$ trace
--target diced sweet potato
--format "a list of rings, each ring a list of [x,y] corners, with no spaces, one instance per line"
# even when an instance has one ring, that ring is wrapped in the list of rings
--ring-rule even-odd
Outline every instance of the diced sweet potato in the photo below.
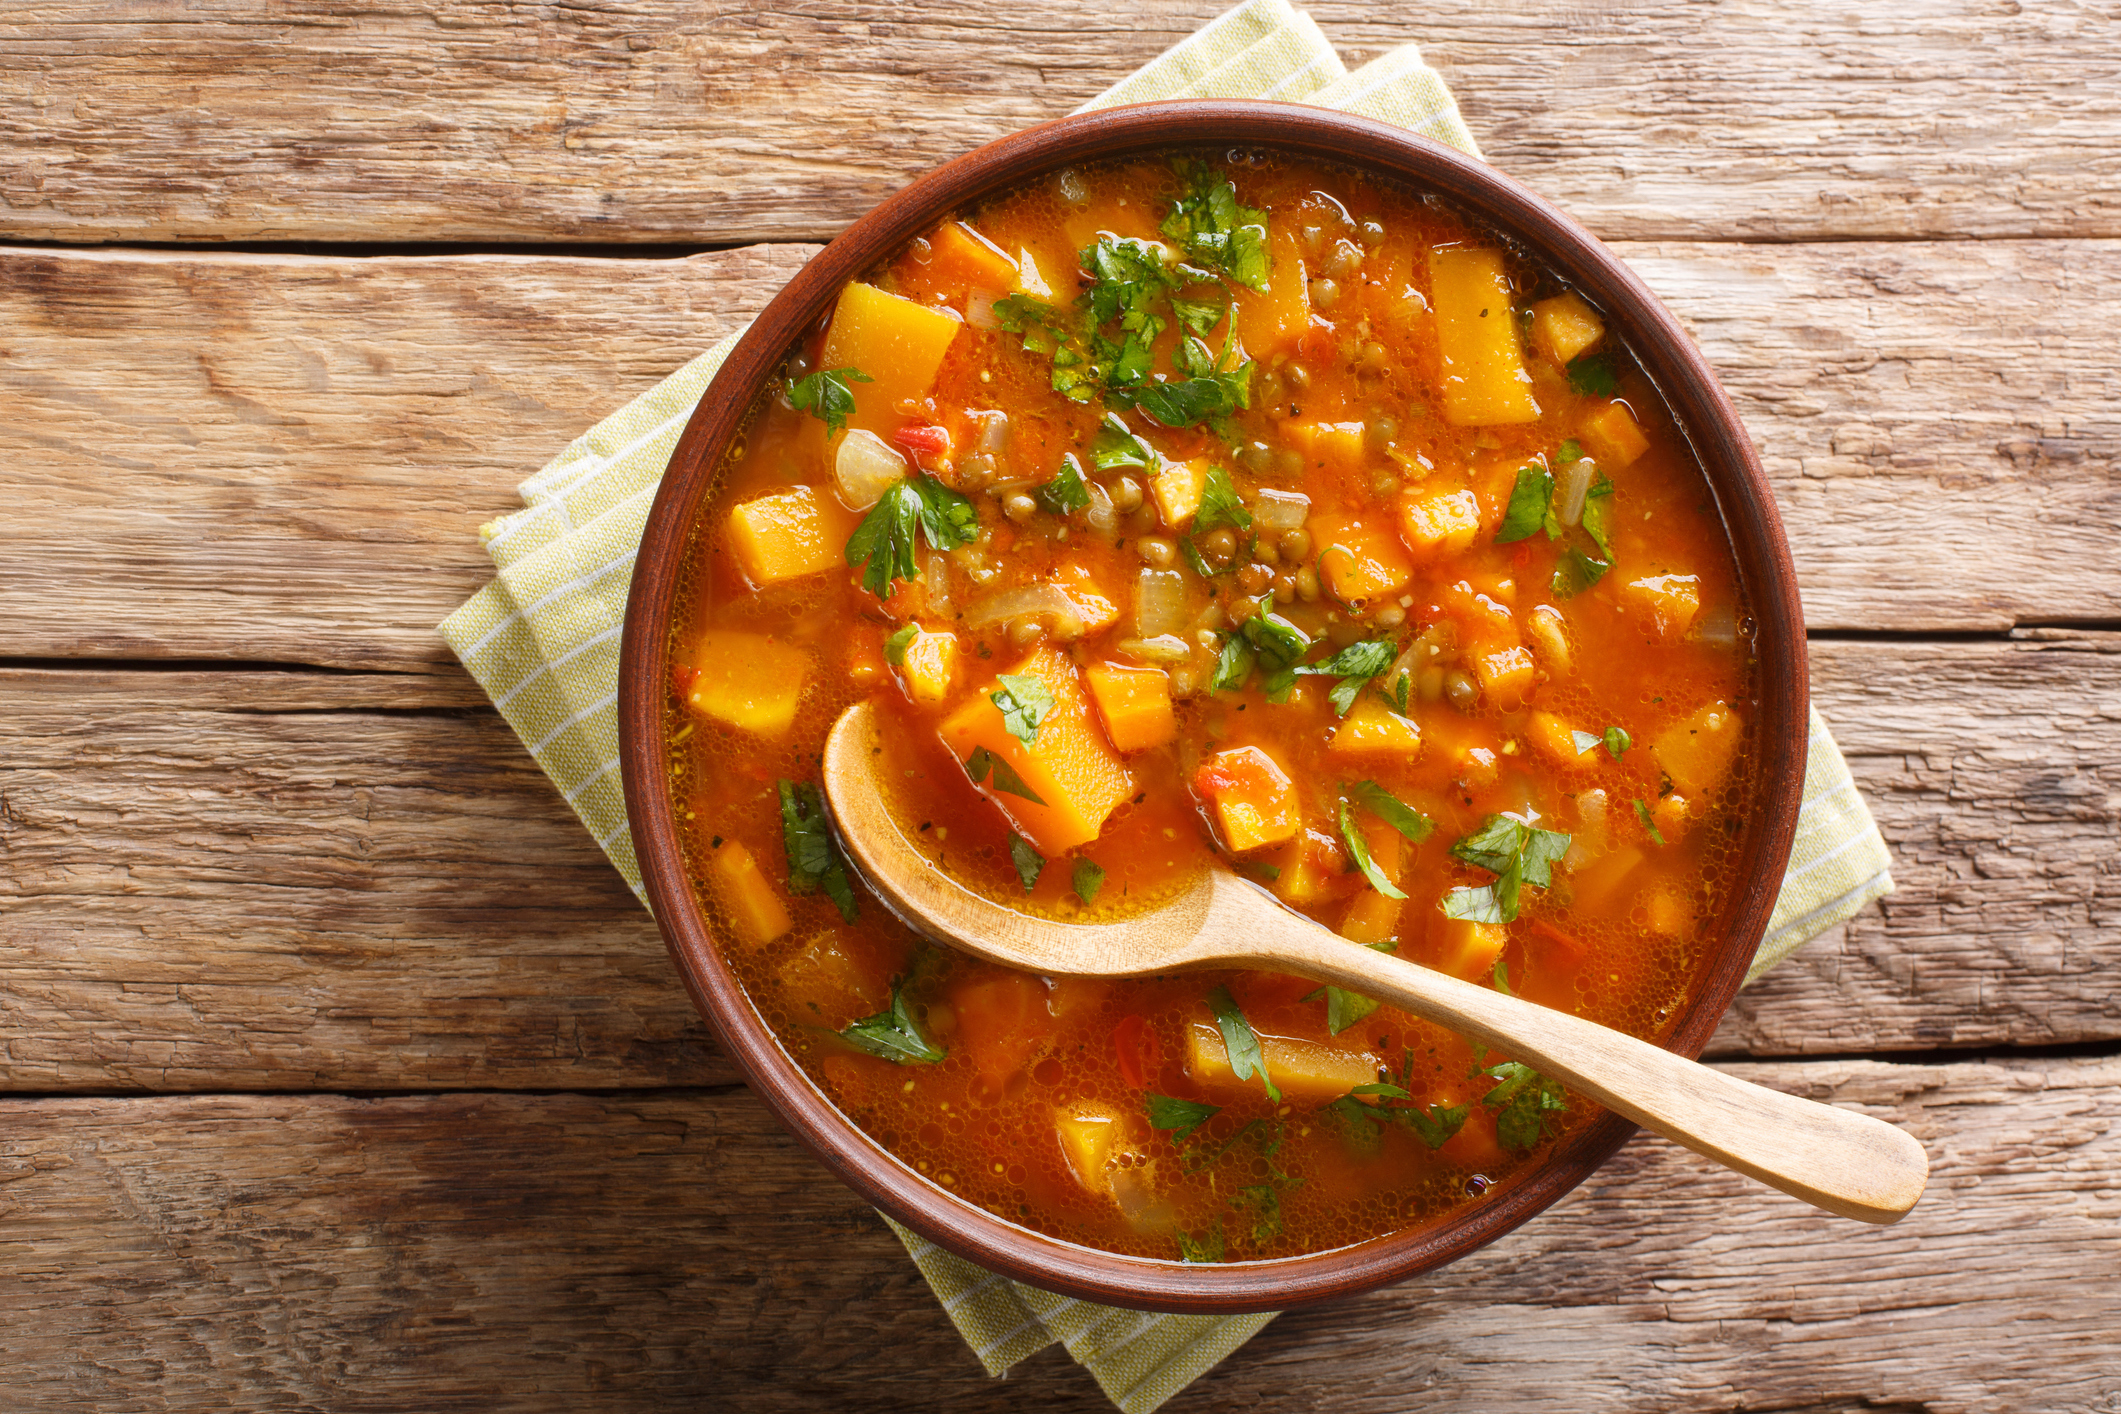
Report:
[[[1313,517],[1308,525],[1318,549],[1318,563],[1332,593],[1345,604],[1358,605],[1403,589],[1412,579],[1413,566],[1395,529],[1381,514],[1363,517],[1335,515]]]
[[[1109,1167],[1124,1147],[1130,1119],[1112,1104],[1094,1100],[1082,1100],[1055,1111],[1055,1131],[1071,1174],[1086,1191],[1103,1197],[1111,1191]]]
[[[1579,753],[1573,734],[1574,728],[1562,718],[1543,710],[1530,713],[1527,734],[1535,746],[1551,759],[1564,767],[1590,766],[1597,764],[1591,756]]]
[[[1192,782],[1196,793],[1213,804],[1225,847],[1236,854],[1291,838],[1302,827],[1295,788],[1289,777],[1266,751],[1254,745],[1220,751],[1203,763]]]
[[[780,736],[791,726],[810,666],[809,653],[765,635],[726,630],[708,630],[701,635],[695,654],[697,674],[687,700],[692,710],[765,737]]]
[[[1418,560],[1461,552],[1470,545],[1481,527],[1482,515],[1478,498],[1470,489],[1416,489],[1403,496],[1400,508],[1400,529],[1403,542]]]
[[[826,1025],[837,1029],[852,1021],[882,1011],[890,1002],[889,980],[868,953],[857,954],[847,942],[827,932],[810,941],[777,971],[786,998],[806,1009]]]
[[[1421,748],[1419,725],[1369,696],[1362,696],[1336,729],[1329,743],[1330,752],[1348,754],[1391,753],[1410,756]]]
[[[986,971],[954,986],[948,996],[957,1024],[957,1048],[967,1057],[976,1073],[991,1088],[997,1088],[1036,1059],[1051,1039],[1054,1027],[1045,1007],[1045,986],[1035,977],[1018,972]]]
[[[1007,292],[1015,287],[1019,274],[1016,263],[982,234],[960,221],[945,225],[930,237],[930,257],[924,273],[928,281],[940,289],[962,290],[981,289],[997,292]]]
[[[760,588],[844,566],[844,544],[854,526],[834,499],[809,486],[798,486],[741,503],[730,512],[728,536],[730,547],[751,586]]]
[[[758,948],[786,934],[793,927],[791,916],[772,883],[766,878],[749,849],[739,841],[727,840],[712,855],[710,870],[716,883],[717,899],[727,911],[739,940]]]
[[[1667,844],[1674,843],[1685,836],[1692,822],[1692,808],[1687,797],[1676,792],[1660,798],[1651,809],[1654,823]]]
[[[1307,273],[1297,230],[1292,223],[1271,222],[1268,246],[1270,264],[1268,287],[1264,292],[1241,288],[1236,291],[1236,305],[1246,347],[1256,357],[1286,351],[1309,330],[1311,320]]]
[[[1444,418],[1456,426],[1480,426],[1529,422],[1540,416],[1523,358],[1501,251],[1460,247],[1430,251],[1429,266],[1441,374],[1439,390]]]
[[[927,397],[946,351],[963,325],[953,313],[910,301],[855,281],[842,290],[820,354],[819,368],[853,367],[868,375],[872,382],[849,382],[856,406],[847,424],[886,437],[905,420],[896,406]]]
[[[1351,941],[1364,945],[1391,940],[1397,927],[1403,901],[1391,898],[1373,889],[1366,889],[1350,901],[1338,927],[1340,934]]]
[[[1440,930],[1437,966],[1440,970],[1465,980],[1477,980],[1488,976],[1507,944],[1507,931],[1503,925],[1479,923],[1463,919],[1445,919]]]
[[[1624,468],[1638,459],[1648,448],[1649,442],[1629,408],[1621,402],[1613,401],[1584,421],[1579,432],[1579,440],[1587,452],[1605,469]]]
[[[1637,579],[1623,584],[1620,590],[1621,597],[1636,609],[1661,640],[1673,641],[1683,636],[1699,611],[1700,600],[1698,575],[1667,574]]]
[[[1162,524],[1166,529],[1181,530],[1190,523],[1198,511],[1203,497],[1209,468],[1205,461],[1197,459],[1191,462],[1168,464],[1150,478],[1151,492],[1156,502]]]
[[[1164,745],[1175,738],[1176,724],[1171,701],[1168,676],[1163,670],[1151,667],[1138,668],[1100,662],[1084,669],[1084,680],[1114,747],[1125,754]]]
[[[1273,892],[1285,902],[1300,906],[1312,904],[1352,888],[1360,877],[1345,873],[1345,858],[1338,842],[1326,834],[1313,830],[1301,830],[1261,859],[1277,872],[1270,885]]]
[[[1713,795],[1726,777],[1745,734],[1742,720],[1728,705],[1718,702],[1705,706],[1658,734],[1652,748],[1660,767],[1680,792],[1695,799]]]
[[[949,697],[955,685],[959,653],[958,639],[955,633],[921,631],[906,645],[900,667],[909,697],[919,705],[931,707],[940,705]]]
[[[1270,1077],[1287,1099],[1325,1102],[1340,1097],[1356,1086],[1375,1082],[1378,1074],[1376,1058],[1366,1051],[1298,1038],[1267,1035],[1259,1039]],[[1239,1091],[1261,1087],[1257,1075],[1240,1082],[1230,1067],[1227,1047],[1217,1026],[1210,1020],[1195,1019],[1186,1026],[1187,1072],[1196,1083],[1211,1090]]]
[[[1536,303],[1532,307],[1534,339],[1558,365],[1564,365],[1595,348],[1604,337],[1605,327],[1599,315],[1576,292],[1571,291]]]
[[[1535,680],[1536,665],[1530,651],[1518,644],[1477,649],[1470,655],[1474,674],[1480,684],[1484,695],[1504,710],[1512,710],[1521,702]]]
[[[1017,666],[1012,673],[1033,675],[1046,685],[1054,704],[1028,746],[1011,734],[991,696],[999,685],[990,681],[939,725],[942,742],[962,762],[981,746],[1006,762],[1043,804],[995,788],[991,773],[980,786],[1028,840],[1049,857],[1062,855],[1097,838],[1108,815],[1134,791],[1132,777],[1093,716],[1093,708],[1072,662],[1057,650],[1045,646]]]
[[[1362,422],[1329,422],[1307,419],[1284,422],[1280,430],[1281,440],[1305,458],[1307,465],[1314,467],[1322,465],[1330,469],[1346,470],[1360,467],[1366,459],[1365,427]]]

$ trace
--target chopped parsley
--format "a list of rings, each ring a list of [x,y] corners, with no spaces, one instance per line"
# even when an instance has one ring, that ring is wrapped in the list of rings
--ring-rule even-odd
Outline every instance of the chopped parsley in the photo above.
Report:
[[[862,587],[883,598],[894,579],[913,580],[921,575],[915,555],[917,535],[924,535],[932,549],[946,552],[971,542],[977,526],[977,513],[969,499],[917,471],[892,485],[871,509],[846,544],[845,559],[848,566],[863,565]]]
[[[856,921],[857,906],[845,864],[828,825],[819,787],[780,780],[778,790],[791,894],[806,895],[822,891],[831,899],[846,922]]]
[[[964,764],[969,778],[975,785],[984,782],[991,772],[994,790],[1016,795],[1035,804],[1046,805],[1045,801],[1035,793],[1007,761],[983,746],[975,748]]]
[[[1254,1244],[1263,1244],[1280,1235],[1282,1231],[1278,1189],[1272,1185],[1242,1186],[1238,1191],[1237,1202],[1255,1207],[1256,1213],[1252,1226],[1251,1236]]]
[[[1151,1093],[1146,1096],[1147,1115],[1153,1128],[1170,1132],[1173,1143],[1182,1143],[1222,1110],[1219,1106]]]
[[[800,379],[788,381],[787,393],[790,404],[799,411],[808,411],[825,423],[829,435],[835,435],[844,429],[847,419],[855,410],[855,399],[848,385],[849,380],[866,383],[874,380],[854,366],[816,371]]]
[[[1055,702],[1045,682],[1034,674],[1002,674],[997,677],[999,688],[988,697],[1002,714],[1005,726],[1011,735],[1028,747],[1035,744],[1039,727],[1055,711]]]
[[[1601,554],[1608,562],[1612,558],[1610,522],[1614,492],[1614,483],[1602,473],[1599,478],[1587,491],[1579,523],[1598,545]]]
[[[1073,866],[1071,883],[1073,891],[1085,905],[1093,904],[1107,873],[1102,867],[1086,857],[1078,857]]]
[[[1181,158],[1173,164],[1189,191],[1178,199],[1161,224],[1162,233],[1174,240],[1192,263],[1255,290],[1266,290],[1270,264],[1267,249],[1266,212],[1239,204],[1233,182],[1205,162]]]
[[[1566,371],[1571,389],[1578,394],[1588,396],[1609,396],[1618,391],[1618,382],[1610,360],[1605,353],[1594,353],[1580,356],[1567,364]]]
[[[1664,846],[1666,842],[1655,824],[1650,810],[1641,799],[1634,799],[1633,806],[1637,817],[1653,842],[1660,846]]]
[[[1337,715],[1345,716],[1351,709],[1362,686],[1390,666],[1397,653],[1396,645],[1388,639],[1372,639],[1358,642],[1317,663],[1299,666],[1296,670],[1299,674],[1332,676],[1342,679],[1328,695]]]
[[[1233,1076],[1240,1081],[1248,1080],[1256,1071],[1269,1098],[1278,1103],[1283,1096],[1271,1079],[1257,1035],[1226,987],[1218,985],[1207,997],[1207,1003],[1214,1014],[1226,1048]]]
[[[930,1040],[922,1030],[907,1002],[903,985],[894,986],[890,1009],[874,1016],[853,1022],[839,1033],[843,1040],[858,1050],[901,1064],[936,1064],[946,1059],[947,1051]]]
[[[1540,464],[1533,462],[1520,467],[1505,514],[1493,538],[1495,544],[1506,544],[1524,540],[1548,525],[1554,485],[1553,475]]]
[[[1161,461],[1146,442],[1129,430],[1117,414],[1107,413],[1104,422],[1095,435],[1092,445],[1093,464],[1096,470],[1103,471],[1132,467],[1147,469],[1157,467]]]
[[[1551,885],[1551,868],[1570,848],[1571,835],[1539,829],[1507,815],[1490,815],[1480,829],[1454,843],[1450,853],[1461,861],[1498,875],[1494,883],[1476,888],[1462,886],[1451,889],[1441,904],[1447,917],[1497,925],[1514,921],[1519,913],[1521,888],[1527,884],[1543,888]]]
[[[1410,1082],[1413,1056],[1410,1049],[1404,1050],[1397,1084],[1387,1081],[1357,1086],[1326,1108],[1359,1132],[1372,1135],[1386,1122],[1396,1123],[1418,1135],[1429,1150],[1438,1150],[1458,1133],[1470,1111],[1470,1107],[1433,1104],[1426,1107],[1388,1103],[1411,1100]],[[1357,1097],[1376,1097],[1381,1102],[1374,1105],[1361,1104]]]
[[[1262,690],[1268,701],[1278,705],[1286,702],[1294,686],[1300,661],[1311,645],[1309,637],[1292,623],[1272,614],[1258,614],[1243,623],[1241,633],[1257,652],[1259,662],[1266,675],[1262,684]]]
[[[1192,532],[1198,534],[1219,525],[1228,525],[1241,530],[1250,530],[1254,519],[1245,508],[1230,479],[1228,471],[1217,465],[1207,472],[1201,501],[1192,525]]]
[[[1257,656],[1249,641],[1241,631],[1224,635],[1208,685],[1211,692],[1241,689],[1253,672]]]
[[[1045,859],[1034,846],[1013,831],[1009,833],[1008,847],[1011,861],[1027,895],[1032,892],[1045,866]]]
[[[1365,780],[1348,787],[1351,796],[1369,810],[1397,830],[1411,843],[1421,843],[1433,832],[1434,822],[1426,816],[1403,803],[1373,780]]]
[[[1473,1073],[1495,1078],[1499,1082],[1482,1097],[1482,1104],[1495,1114],[1498,1139],[1507,1147],[1527,1152],[1561,1127],[1554,1115],[1567,1109],[1568,1102],[1562,1085],[1519,1062],[1504,1062]]]
[[[1055,515],[1065,517],[1090,505],[1090,497],[1077,461],[1070,453],[1063,458],[1061,469],[1052,480],[1036,488],[1034,494],[1041,505]]]
[[[1409,897],[1394,885],[1372,858],[1365,838],[1355,826],[1349,804],[1344,799],[1338,806],[1338,824],[1340,837],[1352,861],[1372,887],[1387,898],[1402,900]]]
[[[907,649],[920,632],[918,625],[909,623],[892,633],[885,641],[884,650],[887,661],[892,667],[902,666]]]
[[[1610,560],[1596,558],[1574,547],[1569,547],[1563,553],[1553,575],[1550,590],[1560,598],[1569,598],[1584,592],[1596,584],[1611,567]]]
[[[1175,1232],[1175,1238],[1183,1261],[1187,1263],[1223,1262],[1225,1254],[1225,1239],[1221,1219],[1217,1218],[1214,1227],[1197,1238],[1182,1230]]]

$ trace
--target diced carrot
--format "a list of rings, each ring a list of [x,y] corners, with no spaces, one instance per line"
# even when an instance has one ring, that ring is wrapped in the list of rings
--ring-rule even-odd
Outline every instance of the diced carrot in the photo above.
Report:
[[[1502,252],[1495,249],[1459,247],[1433,250],[1428,257],[1441,376],[1440,394],[1445,420],[1460,427],[1530,422],[1540,415],[1524,362]]]
[[[1281,440],[1302,455],[1310,467],[1324,466],[1330,469],[1345,471],[1359,468],[1366,460],[1365,426],[1359,421],[1338,422],[1304,419],[1284,421],[1280,429]]]
[[[1110,813],[1133,792],[1133,778],[1104,735],[1072,661],[1052,647],[1042,647],[1014,668],[1014,675],[1034,675],[1047,689],[1055,704],[1036,729],[1033,742],[1027,745],[1011,734],[991,696],[1000,686],[990,681],[939,725],[942,742],[962,762],[981,746],[1004,761],[1043,804],[997,789],[991,772],[979,787],[1041,852],[1053,858],[1096,839]]]
[[[1176,723],[1170,696],[1168,675],[1161,669],[1150,667],[1139,668],[1099,662],[1084,669],[1083,678],[1114,747],[1125,754],[1165,745],[1176,737]]]
[[[1031,1064],[1050,1040],[1053,1028],[1045,1006],[1045,987],[1037,978],[1017,972],[989,971],[954,986],[948,998],[956,1016],[960,1046],[981,1079],[994,1089]]]
[[[929,707],[939,706],[948,699],[956,683],[957,667],[960,655],[957,635],[953,633],[920,631],[906,645],[900,667],[908,694],[916,704]]]
[[[1482,516],[1478,499],[1472,490],[1443,488],[1424,490],[1418,488],[1402,497],[1400,508],[1400,530],[1403,543],[1418,559],[1462,552],[1472,543],[1480,528]]]
[[[1638,615],[1662,640],[1673,641],[1683,637],[1699,610],[1699,576],[1684,574],[1663,574],[1625,582],[1620,589],[1621,598],[1636,609]]]
[[[910,424],[895,431],[889,439],[910,452],[933,457],[949,453],[953,444],[949,428],[935,424]]]
[[[1160,1046],[1155,1031],[1143,1016],[1129,1013],[1114,1027],[1113,1040],[1118,1070],[1123,1081],[1132,1089],[1145,1089],[1157,1071],[1160,1059]]]
[[[1275,760],[1257,745],[1220,751],[1201,765],[1192,782],[1196,794],[1212,802],[1226,849],[1239,853],[1291,838],[1302,827],[1294,785]]]
[[[927,397],[947,349],[964,325],[952,312],[911,302],[861,282],[851,282],[842,290],[820,354],[820,369],[854,367],[869,377],[871,382],[848,382],[856,405],[847,426],[887,436],[906,420],[897,406]]]
[[[1472,653],[1472,664],[1484,694],[1505,711],[1512,710],[1520,703],[1536,678],[1536,665],[1529,651],[1518,643]]]
[[[1004,293],[1014,288],[1018,277],[1017,264],[982,234],[961,222],[951,222],[929,236],[930,256],[923,274],[932,287],[949,290],[982,289]]]
[[[1705,706],[1659,733],[1651,746],[1659,766],[1681,792],[1690,797],[1703,798],[1713,795],[1727,774],[1745,734],[1742,718],[1725,703],[1717,702]]]
[[[790,728],[810,669],[809,653],[765,635],[726,630],[708,630],[701,635],[695,653],[697,675],[687,700],[692,710],[766,737],[782,735]]]
[[[1338,842],[1321,831],[1300,830],[1287,841],[1262,858],[1262,863],[1278,871],[1270,883],[1271,890],[1286,903],[1305,906],[1353,888],[1361,880],[1345,870],[1346,861]]]
[[[1585,767],[1597,764],[1592,757],[1579,753],[1570,724],[1556,715],[1543,711],[1535,711],[1530,714],[1527,735],[1542,752],[1565,768]]]
[[[1167,464],[1150,478],[1151,493],[1157,505],[1162,524],[1166,529],[1180,530],[1190,523],[1198,511],[1203,497],[1209,468],[1206,461],[1197,460]]]
[[[1053,573],[1054,578],[1065,590],[1072,606],[1069,631],[1085,637],[1101,632],[1118,621],[1120,611],[1114,594],[1107,591],[1091,567],[1078,561],[1072,561],[1058,567]]]
[[[1360,605],[1403,589],[1412,578],[1413,566],[1395,528],[1382,513],[1359,517],[1343,515],[1313,516],[1308,526],[1318,550],[1318,564],[1334,596],[1349,605]]]
[[[1676,792],[1659,799],[1651,809],[1653,821],[1668,845],[1684,837],[1692,824],[1693,810],[1687,798]]]
[[[730,511],[728,535],[730,547],[751,586],[760,588],[844,566],[844,544],[854,525],[835,499],[809,486],[797,486],[743,503]]]
[[[1580,425],[1579,438],[1586,451],[1605,469],[1624,468],[1638,459],[1648,449],[1649,443],[1628,405],[1618,401],[1609,401],[1605,407],[1589,417]]]
[[[750,851],[741,841],[727,840],[712,854],[711,871],[718,885],[718,899],[728,911],[734,930],[741,941],[758,948],[789,932],[794,922],[778,894],[760,869]]]
[[[1445,919],[1442,927],[1436,966],[1442,971],[1466,980],[1478,980],[1489,975],[1507,943],[1508,935],[1504,926],[1459,919]]]
[[[1668,939],[1682,938],[1691,924],[1693,910],[1689,903],[1669,885],[1661,885],[1644,891],[1641,901],[1648,930],[1652,933]]]
[[[1329,743],[1329,751],[1342,754],[1369,754],[1388,753],[1410,756],[1419,751],[1421,744],[1420,730],[1417,724],[1371,697],[1360,698],[1337,727]]]
[[[1391,940],[1396,930],[1403,903],[1373,889],[1367,889],[1355,896],[1342,917],[1338,930],[1341,935],[1356,943],[1369,944]]]
[[[846,941],[826,933],[808,943],[777,971],[785,996],[835,1029],[862,1017],[879,1013],[889,1002],[889,980],[872,954],[854,949]]]
[[[1081,1100],[1055,1110],[1055,1129],[1070,1173],[1087,1192],[1109,1196],[1113,1188],[1112,1164],[1131,1147],[1139,1122],[1107,1101]]]
[[[1556,363],[1564,366],[1581,355],[1594,349],[1604,337],[1605,326],[1598,314],[1573,290],[1532,305],[1533,337]]]
[[[1375,1057],[1366,1051],[1294,1037],[1262,1035],[1259,1043],[1270,1077],[1286,1098],[1329,1102],[1359,1085],[1375,1082],[1378,1071]],[[1258,1076],[1238,1081],[1230,1065],[1226,1043],[1214,1022],[1195,1018],[1186,1027],[1187,1058],[1186,1067],[1189,1077],[1204,1088],[1228,1092],[1261,1088]]]

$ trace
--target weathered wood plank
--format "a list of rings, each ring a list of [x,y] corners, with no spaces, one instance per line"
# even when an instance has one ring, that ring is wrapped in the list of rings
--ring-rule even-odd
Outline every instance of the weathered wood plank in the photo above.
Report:
[[[941,3],[581,7],[462,3],[439,10],[384,0],[324,0],[202,11],[170,0],[119,7],[77,1],[0,13],[0,230],[16,240],[721,241],[824,238],[918,173],[981,142],[1064,113],[1226,9],[1225,0],[1080,6],[1035,0],[982,24]],[[2111,140],[2121,108],[2121,53],[2112,5],[2094,0],[2029,6],[1925,0],[1864,12],[1759,1],[1710,7],[1655,0],[1570,8],[1457,0],[1401,14],[1337,0],[1308,7],[1352,62],[1415,41],[1444,73],[1493,159],[1612,236],[1789,237],[2121,234],[2121,158]]]
[[[517,504],[512,487],[582,430],[757,309],[802,261],[806,249],[770,246],[677,261],[462,258],[361,260],[42,251],[0,253],[0,323],[10,334],[0,373],[0,493],[13,513],[0,523],[0,656],[219,657],[432,671],[449,657],[432,627],[491,574],[474,527]],[[1969,628],[2121,618],[2120,374],[2104,351],[2121,291],[2121,242],[1742,246],[1663,244],[1623,248],[1693,326],[1726,379],[1776,478],[1815,627]]]
[[[10,1407],[100,1412],[221,1408],[627,1410],[692,1405],[750,1410],[1107,1408],[1086,1375],[1049,1353],[1002,1384],[986,1381],[882,1224],[784,1135],[746,1091],[636,1096],[223,1097],[0,1102],[0,1363],[0,1389]],[[1436,1276],[1318,1312],[1287,1315],[1170,1408],[1375,1410],[2096,1409],[2121,1396],[2121,1290],[2104,1278],[2121,1260],[2121,1064],[2110,1059],[1927,1067],[1835,1062],[1741,1067],[1751,1077],[1865,1109],[1911,1127],[1934,1158],[1930,1194],[1901,1225],[1879,1230],[1823,1216],[1653,1139],[1639,1138],[1593,1181],[1525,1228]]]
[[[0,1086],[19,1091],[498,1087],[577,1088],[713,1083],[734,1079],[677,984],[653,928],[504,726],[461,677],[18,671],[0,675]],[[1814,687],[1894,848],[1901,892],[1743,995],[1716,1048],[1762,1055],[2031,1044],[2121,1037],[2121,1010],[2110,981],[2121,960],[2121,869],[2112,852],[2121,806],[2121,635],[2064,643],[1814,644]]]

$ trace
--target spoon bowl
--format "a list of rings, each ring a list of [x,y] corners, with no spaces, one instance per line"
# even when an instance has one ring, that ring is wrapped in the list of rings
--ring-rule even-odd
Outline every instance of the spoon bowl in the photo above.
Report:
[[[836,720],[823,753],[823,790],[843,850],[875,893],[916,932],[1006,966],[1044,973],[1124,977],[1194,968],[1257,968],[1292,973],[1370,995],[1530,1065],[1629,1119],[1719,1163],[1829,1211],[1873,1223],[1892,1223],[1915,1206],[1926,1185],[1928,1159],[1917,1140],[1879,1119],[1756,1086],[1629,1035],[1347,941],[1277,902],[1270,894],[1225,869],[1209,867],[1183,892],[1151,911],[1114,923],[1071,923],[1036,917],[997,904],[950,879],[904,834],[881,791],[876,763],[883,751],[879,713],[867,702],[850,707]]]

